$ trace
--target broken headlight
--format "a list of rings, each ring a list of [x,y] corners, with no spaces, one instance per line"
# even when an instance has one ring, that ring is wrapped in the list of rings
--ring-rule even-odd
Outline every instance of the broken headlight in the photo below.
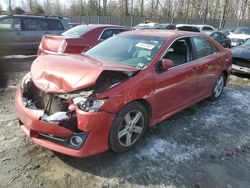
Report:
[[[73,103],[77,104],[77,105],[79,108],[80,109],[87,112],[98,112],[100,108],[101,108],[104,103],[104,100],[93,99],[77,98],[76,98],[72,100],[75,102]]]

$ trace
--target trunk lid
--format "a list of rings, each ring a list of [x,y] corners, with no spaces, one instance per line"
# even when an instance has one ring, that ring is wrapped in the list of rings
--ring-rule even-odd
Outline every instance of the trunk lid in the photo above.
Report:
[[[61,45],[61,48],[66,38],[65,36],[57,35],[45,35],[42,40],[41,42],[41,46],[39,46],[43,49],[48,51],[57,53]]]

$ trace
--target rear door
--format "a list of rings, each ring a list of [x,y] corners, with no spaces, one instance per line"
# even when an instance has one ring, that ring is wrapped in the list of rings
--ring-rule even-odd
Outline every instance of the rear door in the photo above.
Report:
[[[216,79],[218,75],[218,72],[220,69],[219,61],[221,57],[221,53],[219,51],[207,38],[199,36],[194,36],[193,38],[192,36],[193,45],[195,50],[194,63],[197,65],[194,67],[197,81],[196,84],[196,92],[201,94],[199,95],[203,96],[201,95],[206,95],[211,92],[211,87],[213,86]]]
[[[22,53],[23,49],[23,45],[25,45],[25,40],[24,35],[22,31],[21,23],[21,19],[18,17],[8,17],[1,20],[0,21],[0,40],[2,44],[3,47],[4,45],[4,54]]]
[[[48,32],[49,28],[49,26],[47,20],[44,18],[23,17],[22,17],[23,25],[24,29],[25,43],[24,49],[28,51],[37,51],[38,47],[43,36]]]

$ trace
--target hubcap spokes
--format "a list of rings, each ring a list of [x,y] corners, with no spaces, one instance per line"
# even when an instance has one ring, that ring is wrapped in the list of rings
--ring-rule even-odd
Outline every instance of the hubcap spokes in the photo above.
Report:
[[[223,77],[221,75],[217,81],[216,80],[216,85],[214,89],[215,97],[218,97],[221,93],[223,89],[224,81]]]
[[[137,110],[133,110],[133,111],[128,112],[125,116],[120,126],[120,129],[118,133],[118,138],[119,142],[122,146],[126,146],[126,147],[130,146],[136,142],[143,130],[144,122],[144,118],[142,112],[141,112]]]

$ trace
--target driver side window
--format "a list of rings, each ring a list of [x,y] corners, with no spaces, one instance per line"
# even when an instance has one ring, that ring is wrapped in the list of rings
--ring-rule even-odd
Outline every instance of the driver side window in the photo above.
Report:
[[[166,53],[163,57],[163,59],[169,59],[173,61],[174,63],[173,67],[174,66],[176,66],[184,64],[190,61],[191,59],[191,43],[190,38],[181,38],[183,39],[179,39],[172,44]]]

